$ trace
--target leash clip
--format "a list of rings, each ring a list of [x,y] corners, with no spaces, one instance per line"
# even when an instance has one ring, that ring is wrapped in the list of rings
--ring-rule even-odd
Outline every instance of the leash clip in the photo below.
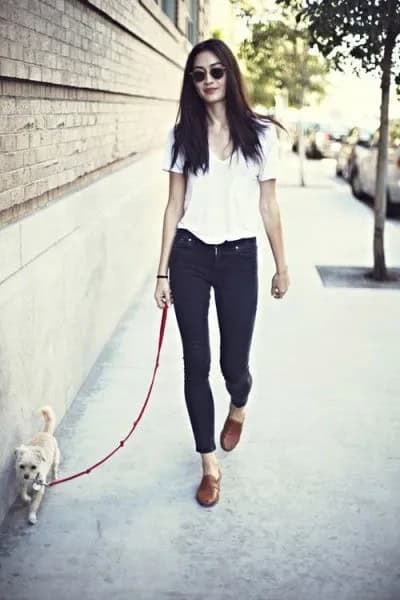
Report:
[[[35,491],[40,491],[42,486],[48,486],[48,484],[40,479],[39,480],[39,475],[38,473],[33,484],[32,485],[32,489]]]

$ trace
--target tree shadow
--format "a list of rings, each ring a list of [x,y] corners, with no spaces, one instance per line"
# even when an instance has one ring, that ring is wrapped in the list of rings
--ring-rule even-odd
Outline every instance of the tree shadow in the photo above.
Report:
[[[316,268],[324,287],[360,288],[373,289],[393,289],[400,290],[400,268],[391,268],[387,270],[387,280],[383,281],[378,281],[372,278],[372,268],[367,267],[347,266],[326,266],[316,265]]]

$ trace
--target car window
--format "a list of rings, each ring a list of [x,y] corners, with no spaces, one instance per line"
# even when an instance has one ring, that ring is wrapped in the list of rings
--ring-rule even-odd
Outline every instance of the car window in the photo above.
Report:
[[[395,121],[390,121],[389,126],[389,146],[393,148],[397,148],[400,147],[400,120],[393,120]]]
[[[354,144],[358,141],[359,137],[360,131],[357,127],[353,127],[348,136],[348,141],[350,144]]]
[[[379,129],[377,129],[372,136],[371,140],[370,142],[371,146],[377,146],[379,143]]]

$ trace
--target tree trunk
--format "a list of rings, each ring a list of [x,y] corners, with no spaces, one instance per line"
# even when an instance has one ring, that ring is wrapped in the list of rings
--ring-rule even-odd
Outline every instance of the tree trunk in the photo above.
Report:
[[[387,166],[388,144],[389,114],[389,100],[392,58],[396,35],[391,29],[391,24],[395,16],[394,11],[395,3],[392,1],[389,11],[389,28],[386,40],[382,65],[381,94],[380,119],[379,141],[377,163],[375,198],[374,209],[375,213],[374,226],[374,236],[373,247],[374,259],[373,278],[380,281],[387,280],[387,273],[385,261],[384,244],[384,228],[386,215],[387,195]]]
[[[305,152],[304,143],[304,136],[303,123],[302,118],[301,111],[300,109],[298,128],[298,145],[299,163],[300,185],[305,188],[304,165]]]
[[[303,116],[304,98],[304,91],[302,91],[301,96],[301,105],[299,109],[298,142],[299,165],[300,177],[300,184],[303,188],[306,186],[304,174],[305,153],[304,140]]]

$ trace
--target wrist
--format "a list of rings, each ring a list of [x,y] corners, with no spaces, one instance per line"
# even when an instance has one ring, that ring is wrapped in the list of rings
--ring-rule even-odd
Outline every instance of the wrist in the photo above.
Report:
[[[156,277],[158,279],[168,279],[168,275],[162,274],[157,274]]]
[[[286,265],[279,268],[277,266],[276,273],[279,275],[283,275],[287,273],[288,272],[288,268]]]

